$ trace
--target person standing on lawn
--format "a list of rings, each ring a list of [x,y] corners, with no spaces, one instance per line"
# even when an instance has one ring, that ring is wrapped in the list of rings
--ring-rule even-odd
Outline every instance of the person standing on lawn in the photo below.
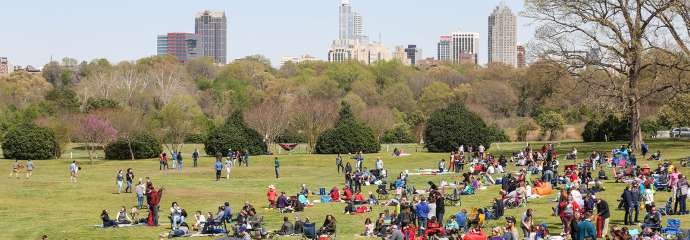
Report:
[[[123,171],[120,169],[117,173],[116,178],[117,192],[119,195],[122,191],[122,189],[124,178]]]
[[[195,149],[195,150],[192,155],[193,161],[193,167],[197,167],[197,165],[199,157],[199,153],[198,149]]]
[[[28,179],[32,176],[33,168],[34,170],[34,165],[32,160],[28,160],[26,165],[27,171],[26,178]]]
[[[247,149],[245,149],[242,155],[243,159],[244,159],[245,167],[248,167],[249,159],[249,150]]]
[[[79,168],[76,162],[77,161],[73,161],[69,166],[70,176],[70,182],[76,183],[77,181],[78,174]]]
[[[132,183],[134,178],[134,174],[132,169],[130,168],[128,168],[125,176],[126,184],[125,192],[127,193],[131,193],[132,191]]]
[[[177,155],[177,169],[180,171],[182,171],[183,160],[182,153],[181,151],[178,151],[176,155]]]
[[[137,203],[138,209],[143,209],[143,204],[146,187],[144,183],[140,177],[138,184],[135,189],[137,196]]]
[[[341,167],[344,171],[343,163],[342,162],[342,158],[340,154],[341,153],[338,153],[335,160],[336,160],[336,165],[338,173],[340,174],[341,170]]]
[[[605,237],[603,236],[608,236],[608,228],[610,215],[608,203],[604,200],[600,198],[596,198],[597,218],[597,237],[600,238]]]
[[[279,178],[279,174],[280,162],[278,158],[279,157],[275,157],[274,162],[274,167],[276,179],[278,179]]]
[[[221,176],[221,172],[223,168],[223,164],[222,164],[220,159],[216,159],[215,165],[216,181],[219,181]],[[229,178],[229,173],[228,176]]]
[[[580,240],[593,239],[597,239],[596,232],[596,230],[594,226],[591,221],[591,213],[587,212],[584,216],[582,220],[578,222],[577,227],[577,232],[576,236],[573,237],[573,239]]]
[[[147,222],[149,226],[158,226],[159,210],[159,206],[162,196],[164,190],[165,189],[161,187],[159,190],[155,190],[152,183],[147,186],[147,192],[149,211],[148,221]]]
[[[177,155],[175,151],[172,151],[171,153],[172,169],[176,169],[177,168],[176,163],[177,165]]]

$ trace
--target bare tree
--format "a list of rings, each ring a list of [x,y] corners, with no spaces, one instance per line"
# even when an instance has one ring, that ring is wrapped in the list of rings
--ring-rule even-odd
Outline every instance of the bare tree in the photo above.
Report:
[[[145,75],[146,79],[158,102],[164,105],[168,103],[174,96],[185,92],[191,85],[187,74],[184,67],[176,63],[164,62],[160,63],[156,63],[148,69]]]
[[[640,120],[640,105],[645,99],[658,94],[666,94],[687,91],[690,86],[686,73],[690,70],[688,63],[688,38],[690,33],[688,17],[688,1],[672,0],[527,0],[523,15],[534,20],[537,25],[536,42],[530,46],[530,50],[540,52],[540,57],[559,62],[568,67],[569,72],[600,96],[619,103],[630,121],[630,137],[632,148],[640,149],[642,139]]]
[[[258,131],[264,137],[264,141],[268,144],[273,144],[277,136],[283,132],[289,125],[289,119],[290,121],[289,114],[291,102],[281,102],[269,100],[251,108],[250,110],[245,113],[244,118],[248,126]]]
[[[366,109],[359,113],[359,118],[373,130],[376,137],[379,142],[386,131],[393,128],[396,124],[395,117],[392,112],[390,108],[383,106],[375,106]]]
[[[318,136],[324,131],[332,127],[338,117],[339,105],[337,101],[325,99],[313,98],[304,98],[296,102],[295,109],[292,113],[292,118],[295,126],[306,135],[310,151],[313,151]]]

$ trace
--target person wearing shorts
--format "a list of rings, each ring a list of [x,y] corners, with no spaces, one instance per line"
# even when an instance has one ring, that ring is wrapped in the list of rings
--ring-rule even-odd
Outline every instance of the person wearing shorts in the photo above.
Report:
[[[74,161],[69,165],[70,177],[70,181],[74,183],[78,182],[77,181],[79,167],[78,166],[76,163],[76,161]]]
[[[32,176],[32,172],[34,167],[32,160],[28,160],[27,164],[26,168],[27,166],[27,172],[26,177],[27,179],[31,177]]]

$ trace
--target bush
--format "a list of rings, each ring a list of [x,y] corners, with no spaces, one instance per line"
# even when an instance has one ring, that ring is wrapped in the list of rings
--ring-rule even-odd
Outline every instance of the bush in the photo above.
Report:
[[[485,122],[476,114],[469,111],[462,105],[456,102],[450,104],[447,108],[439,110],[431,114],[427,122],[427,126],[424,132],[425,147],[431,152],[450,152],[456,150],[460,145],[469,146],[476,146],[483,145],[488,149],[493,142],[507,140],[505,134],[498,128],[487,126]]]
[[[372,153],[380,152],[380,145],[375,136],[372,129],[364,124],[356,120],[349,105],[343,102],[339,117],[334,128],[325,131],[317,138],[316,147],[316,152],[320,154],[353,153],[357,152]]]
[[[133,137],[131,140],[132,151],[135,159],[143,159],[156,158],[163,150],[160,142],[152,136],[148,134],[141,134]],[[111,160],[124,160],[131,159],[131,155],[128,142],[125,138],[119,138],[119,139],[105,147],[105,158]]]
[[[7,132],[2,143],[3,154],[5,158],[10,159],[33,160],[51,159],[57,157],[61,153],[58,141],[53,131],[48,128],[39,127],[33,124],[26,123],[17,126]]]
[[[585,142],[592,142],[615,141],[624,141],[629,140],[629,125],[627,119],[621,119],[613,115],[610,115],[603,119],[593,119],[587,122],[587,123],[582,134],[582,137]]]
[[[223,126],[219,126],[210,132],[204,143],[206,155],[215,156],[216,154],[227,155],[229,149],[238,150],[248,150],[250,154],[258,155],[267,154],[267,146],[262,137],[258,132],[253,129],[247,127],[243,120],[242,113],[240,112],[235,112],[226,122]]]
[[[115,101],[110,99],[104,98],[89,98],[87,101],[85,108],[85,112],[90,112],[99,110],[110,109],[115,109],[119,108],[119,104]]]
[[[396,127],[385,132],[382,138],[382,142],[385,143],[415,143],[416,141],[415,137],[414,136],[411,132],[409,126],[405,124],[403,124],[396,126]]]

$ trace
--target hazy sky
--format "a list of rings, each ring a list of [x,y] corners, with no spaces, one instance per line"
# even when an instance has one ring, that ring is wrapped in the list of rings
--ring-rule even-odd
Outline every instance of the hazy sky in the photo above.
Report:
[[[12,64],[41,66],[49,61],[51,57],[58,59],[67,56],[83,60],[106,58],[114,62],[136,59],[156,54],[156,35],[168,32],[194,32],[194,14],[201,9],[224,10],[228,17],[228,61],[252,54],[261,54],[269,57],[276,66],[282,56],[297,56],[305,53],[326,60],[330,42],[338,37],[338,7],[341,0],[101,0],[23,0],[18,1],[4,1],[0,6],[0,56],[7,56]],[[393,50],[396,45],[416,44],[422,48],[424,57],[434,57],[436,53],[436,43],[439,35],[455,31],[479,32],[481,37],[480,63],[485,63],[487,58],[487,17],[500,0],[352,0],[353,8],[363,15],[365,32],[373,40],[377,40],[380,32],[384,44]],[[518,18],[519,42],[527,42],[532,38],[533,30],[526,19]],[[504,0],[517,15],[522,9],[524,0]]]

